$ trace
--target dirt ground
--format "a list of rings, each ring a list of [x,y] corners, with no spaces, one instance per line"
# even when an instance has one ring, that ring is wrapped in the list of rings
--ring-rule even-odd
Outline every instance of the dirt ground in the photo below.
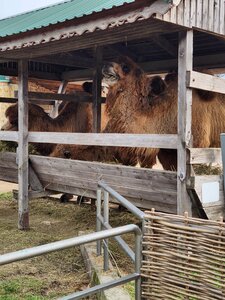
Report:
[[[18,185],[16,184],[6,182],[2,181],[0,181],[0,193],[5,193],[10,192],[14,189],[18,189]]]
[[[30,225],[31,227],[29,231],[19,231],[17,228],[17,204],[10,193],[0,193],[0,254],[6,253],[25,248],[39,245],[76,236],[80,230],[95,230],[95,210],[88,204],[79,205],[74,203],[62,204],[57,200],[45,199],[32,200],[30,204]],[[0,300],[32,300],[55,299],[61,296],[69,294],[79,290],[86,289],[90,283],[79,248],[75,247],[70,249],[57,252],[16,263],[4,266],[0,268]],[[118,273],[125,274],[133,270],[133,266],[129,259],[123,253],[114,242],[110,241],[110,251],[117,265]],[[132,215],[126,212],[121,212],[117,209],[110,210],[110,222],[113,227],[138,222]],[[132,235],[127,235],[125,238],[132,247],[134,241]]]

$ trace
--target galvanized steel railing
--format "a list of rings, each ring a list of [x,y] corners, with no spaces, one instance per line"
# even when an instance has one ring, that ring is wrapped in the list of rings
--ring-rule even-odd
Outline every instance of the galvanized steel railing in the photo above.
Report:
[[[140,247],[142,235],[141,231],[138,226],[131,224],[123,226],[89,234],[51,243],[35,247],[1,255],[0,258],[0,265],[3,265],[26,259],[45,254],[55,251],[61,250],[95,241],[112,237],[119,235],[128,233],[133,232],[135,235],[135,272],[126,276],[120,278],[100,285],[95,286],[91,288],[60,298],[62,300],[66,300],[79,299],[96,293],[125,283],[134,280],[139,283],[140,281],[140,274],[141,256]],[[138,290],[139,296],[138,293],[136,299],[140,299],[140,290]]]
[[[112,228],[109,223],[109,195],[117,200],[119,204],[123,206],[142,221],[142,228],[144,228],[144,218],[145,214],[143,212],[121,195],[110,187],[103,181],[98,181],[97,198],[96,223],[96,231],[101,232],[103,226],[106,229],[110,229]],[[135,262],[137,253],[141,256],[142,250],[142,238],[137,246],[136,244],[135,253],[133,251],[125,241],[119,236],[114,236],[115,239],[128,256],[130,257],[133,262]],[[105,239],[103,244],[104,260],[104,271],[107,271],[109,267],[109,260],[108,241],[109,240]],[[135,299],[141,299],[141,279],[140,277],[135,280]],[[101,240],[97,240],[97,255],[101,255],[101,248],[102,250]],[[104,194],[103,199],[103,216],[102,213],[102,189]],[[139,269],[141,266],[141,260],[138,267]]]

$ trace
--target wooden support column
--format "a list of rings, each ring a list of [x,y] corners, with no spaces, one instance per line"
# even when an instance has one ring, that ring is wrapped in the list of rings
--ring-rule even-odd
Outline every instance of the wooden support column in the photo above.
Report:
[[[95,56],[95,71],[93,83],[93,132],[98,133],[101,131],[101,91],[102,71],[102,49],[101,47],[97,47],[96,49]]]
[[[18,63],[18,116],[19,130],[18,137],[19,135],[18,146],[18,181],[19,186],[18,209],[18,228],[24,230],[29,229],[29,225],[28,190],[28,62],[25,60],[20,60]]]
[[[193,31],[191,30],[180,32],[179,37],[178,66],[178,168],[177,172],[178,176],[177,187],[177,213],[181,215],[186,211],[191,215],[191,202],[189,197],[187,193],[187,189],[186,187],[188,178],[187,161],[187,155],[186,148],[191,146],[192,138],[191,128],[192,118],[192,89],[186,87],[186,81],[187,71],[191,71],[193,67]]]
[[[57,117],[59,112],[59,110],[58,112],[59,106],[62,101],[60,100],[55,100],[55,103],[50,113],[50,116],[53,118]],[[58,94],[65,94],[68,83],[68,81],[67,80],[63,80],[60,84],[59,88],[58,89]]]

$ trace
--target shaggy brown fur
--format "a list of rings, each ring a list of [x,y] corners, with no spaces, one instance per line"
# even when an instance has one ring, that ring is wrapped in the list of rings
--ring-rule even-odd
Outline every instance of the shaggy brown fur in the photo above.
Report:
[[[117,98],[123,97],[124,101],[123,100],[124,105],[129,106],[128,111],[129,111],[132,105],[134,101],[131,99],[139,99],[145,103],[149,93],[149,79],[144,74],[141,69],[137,68],[135,64],[130,60],[126,58],[122,58],[120,63],[111,63],[103,67],[103,74],[105,77],[105,81],[109,83],[110,86],[106,101],[106,111],[109,118],[107,125],[103,132],[114,133],[139,133],[134,131],[139,128],[136,126],[139,122],[138,115],[136,117],[136,123],[128,132],[126,125],[127,121],[129,124],[129,117],[133,118],[136,116],[126,116],[126,121],[124,123],[123,111],[117,110],[116,106]],[[52,156],[59,157],[67,157],[69,156],[74,159],[97,161],[108,161],[106,162],[114,161],[122,163],[122,164],[135,166],[139,161],[142,167],[152,167],[156,162],[156,156],[152,159],[146,159],[145,152],[145,148],[137,154],[136,150],[132,148],[118,147],[112,147],[108,148],[87,146],[73,146],[65,145],[63,146],[57,146],[55,150],[52,154]],[[151,93],[151,97],[155,97],[157,93],[161,92],[160,86],[157,81],[156,88],[153,86]],[[158,79],[156,77],[153,85]]]
[[[92,113],[90,104],[67,102],[61,112],[57,118],[53,119],[39,106],[34,104],[29,103],[29,131],[35,131],[58,132],[91,132],[92,128]],[[18,130],[18,104],[16,104],[11,106],[6,110],[5,114],[8,120],[8,121],[4,126],[3,124],[2,130]],[[36,144],[37,151],[43,155],[48,155],[52,152],[54,148],[54,144]]]
[[[107,101],[114,103],[110,112],[110,120],[105,130],[106,132],[139,133],[164,134],[177,134],[177,79],[166,78],[165,83],[158,77],[148,78],[131,60],[129,63],[129,71],[126,77],[120,75],[124,65],[112,63],[111,67],[107,67],[108,73],[114,74],[119,78],[111,88],[109,94]],[[215,94],[213,98],[211,93],[209,93],[210,97],[203,98],[205,94],[193,89],[193,112],[192,119],[193,147],[220,147],[219,134],[225,130],[225,106],[222,95]],[[148,161],[153,162],[160,149],[139,149],[132,149]]]
[[[103,75],[112,83],[107,98],[107,111],[109,115],[109,120],[104,132],[130,133],[173,134],[177,134],[177,79],[176,75],[168,75],[164,81],[159,77],[148,78],[136,64],[130,60],[123,58],[122,63],[110,63],[103,68]],[[193,90],[193,112],[192,119],[193,147],[220,147],[219,134],[225,130],[225,106],[222,95],[209,93],[204,93],[198,90]],[[130,153],[134,158],[138,156],[143,165],[151,167],[155,162],[157,154],[159,154],[159,158],[165,169],[176,169],[176,151],[166,149],[164,150],[145,148],[134,148],[129,149]],[[87,147],[85,151],[93,152],[93,147]],[[121,148],[117,148],[117,152],[121,154]],[[96,157],[98,157],[97,151],[95,151]],[[80,152],[76,149],[75,154]],[[128,156],[126,152],[125,156]]]

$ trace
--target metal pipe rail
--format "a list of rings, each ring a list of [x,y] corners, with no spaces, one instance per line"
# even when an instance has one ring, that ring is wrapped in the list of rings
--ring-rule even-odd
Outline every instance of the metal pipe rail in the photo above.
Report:
[[[142,221],[142,228],[144,228],[144,218],[145,214],[139,209],[118,193],[110,187],[103,181],[98,181],[97,198],[96,221],[96,231],[101,233],[102,227],[107,228],[112,228],[109,223],[109,194],[114,198],[129,211],[137,217]],[[126,254],[131,258],[134,263],[135,260],[135,255],[133,251],[129,246],[120,236],[114,237]],[[104,240],[103,251],[104,249],[104,271],[107,271],[109,267],[109,257],[108,244],[108,240]],[[97,243],[97,255],[101,255],[101,249],[102,247],[100,239]],[[103,216],[102,213],[102,188],[104,192],[103,203]],[[136,290],[139,288],[136,284],[135,289]],[[141,242],[140,240],[140,253],[141,251]]]
[[[103,239],[113,237],[119,235],[133,232],[135,235],[135,273],[128,275],[116,280],[87,289],[84,291],[79,292],[60,298],[62,300],[66,300],[79,299],[85,296],[91,295],[103,290],[111,288],[118,285],[123,284],[127,282],[135,280],[135,295],[137,300],[141,299],[141,279],[140,275],[141,259],[141,243],[142,233],[138,226],[132,224],[123,226],[89,234],[47,244],[6,254],[0,255],[0,265],[3,265],[45,254],[55,251],[61,250]]]

